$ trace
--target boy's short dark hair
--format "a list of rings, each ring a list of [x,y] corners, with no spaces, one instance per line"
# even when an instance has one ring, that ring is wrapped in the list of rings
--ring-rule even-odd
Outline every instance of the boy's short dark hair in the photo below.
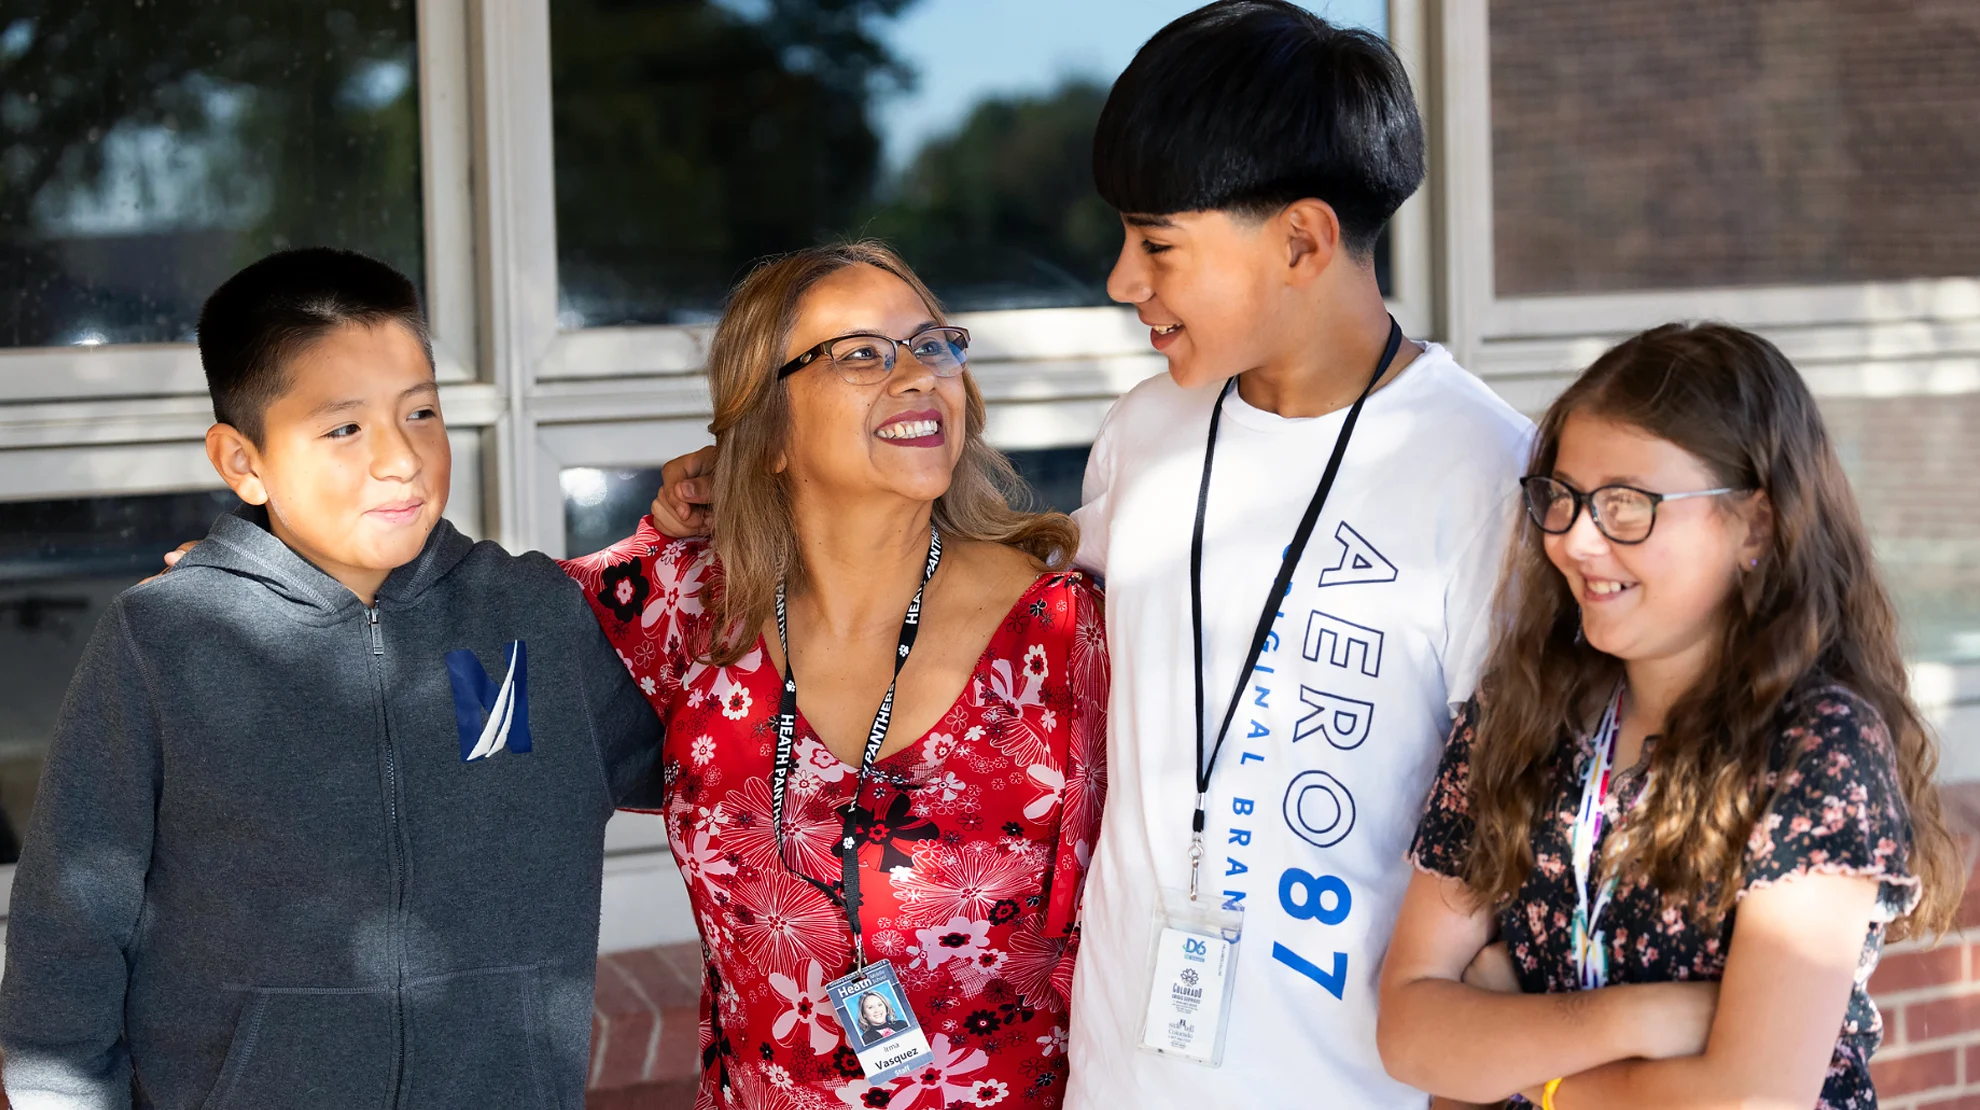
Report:
[[[1158,215],[1201,210],[1223,210],[1262,217],[1300,199],[1317,198],[1334,207],[1348,251],[1366,257],[1383,227],[1424,178],[1424,129],[1406,72],[1386,40],[1365,30],[1342,28],[1283,0],[1220,0],[1172,21],[1146,43],[1113,86],[1098,123],[1093,148],[1094,179],[1102,197],[1123,213]]]
[[[198,344],[216,420],[233,426],[258,445],[262,442],[264,410],[288,388],[284,371],[289,359],[340,326],[353,323],[371,326],[395,321],[416,335],[430,365],[432,358],[429,334],[414,284],[391,266],[354,251],[328,248],[305,248],[278,252],[249,265],[222,284],[205,302],[197,325]]]

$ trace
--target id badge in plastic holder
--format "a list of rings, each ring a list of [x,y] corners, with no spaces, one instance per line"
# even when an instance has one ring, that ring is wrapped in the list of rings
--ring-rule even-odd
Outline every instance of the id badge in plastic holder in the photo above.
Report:
[[[1155,916],[1154,941],[1149,959],[1149,993],[1140,1049],[1215,1067],[1221,1064],[1228,1028],[1243,921],[1242,909],[1226,909],[1211,899],[1192,902],[1183,892],[1164,889],[1162,906]]]

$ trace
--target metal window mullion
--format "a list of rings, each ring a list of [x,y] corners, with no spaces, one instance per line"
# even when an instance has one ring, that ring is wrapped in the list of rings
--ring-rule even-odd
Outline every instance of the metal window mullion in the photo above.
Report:
[[[488,532],[513,550],[546,547],[561,516],[547,517],[537,491],[536,438],[529,396],[540,364],[556,343],[557,278],[548,0],[473,0],[469,15],[476,177],[477,265],[481,307],[480,352],[485,378],[494,384],[505,406],[492,431],[486,472]]]

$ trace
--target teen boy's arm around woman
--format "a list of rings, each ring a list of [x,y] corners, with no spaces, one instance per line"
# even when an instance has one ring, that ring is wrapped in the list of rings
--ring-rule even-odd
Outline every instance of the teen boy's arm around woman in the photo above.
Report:
[[[1702,1107],[1867,1108],[1877,1104],[1867,1064],[1883,1028],[1865,988],[1888,932],[1944,928],[1960,895],[1959,866],[1931,781],[1936,752],[1908,698],[1893,618],[1861,522],[1814,405],[1794,368],[1765,340],[1731,327],[1669,325],[1630,340],[1603,357],[1555,403],[1542,424],[1526,489],[1528,513],[1501,595],[1499,639],[1479,696],[1458,719],[1411,855],[1417,867],[1383,971],[1380,1046],[1393,1075],[1444,1097],[1491,1102],[1516,1094],[1550,1108]],[[1496,934],[1522,992],[1499,993],[1466,984],[1465,969]]]

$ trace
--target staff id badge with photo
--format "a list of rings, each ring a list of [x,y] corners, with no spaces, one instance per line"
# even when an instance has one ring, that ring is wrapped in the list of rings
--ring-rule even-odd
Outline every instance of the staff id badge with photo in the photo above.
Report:
[[[1242,924],[1242,909],[1226,908],[1211,900],[1192,901],[1181,891],[1163,890],[1163,906],[1155,915],[1155,940],[1149,960],[1151,984],[1140,1048],[1144,1051],[1181,1058],[1212,1067],[1220,1066],[1228,1027]]]
[[[826,985],[826,991],[848,1046],[854,1051],[868,1081],[875,1085],[894,1079],[934,1060],[931,1049],[920,1024],[907,1001],[890,962],[882,959]]]

